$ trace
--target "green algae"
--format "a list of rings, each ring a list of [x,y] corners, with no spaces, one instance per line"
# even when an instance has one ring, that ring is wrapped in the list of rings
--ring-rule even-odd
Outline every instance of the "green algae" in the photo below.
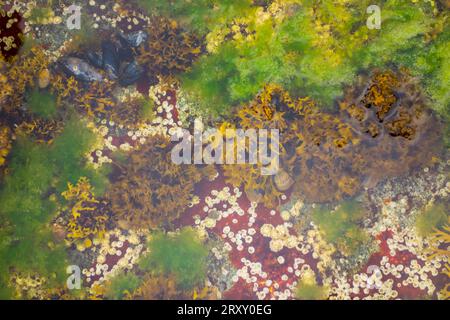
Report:
[[[49,224],[55,215],[60,199],[51,195],[59,194],[67,185],[67,180],[75,183],[82,176],[87,176],[98,183],[95,184],[100,193],[106,180],[104,173],[95,171],[86,167],[83,158],[93,142],[95,137],[83,124],[78,118],[74,117],[68,121],[64,130],[55,140],[51,146],[34,143],[26,137],[19,137],[13,148],[9,168],[10,172],[3,180],[0,191],[0,221],[2,221],[0,251],[0,285],[3,289],[1,294],[6,297],[12,294],[8,287],[8,279],[11,269],[26,273],[35,272],[47,278],[49,282],[61,284],[66,277],[65,268],[67,259],[64,245],[55,241]]]
[[[151,122],[156,117],[155,108],[155,103],[150,99],[142,98],[141,103],[140,117],[142,120]]]
[[[251,10],[252,0],[202,0],[190,1],[174,0],[170,1],[164,0],[138,0],[139,5],[151,14],[165,16],[179,21],[182,25],[195,31],[201,34],[205,34],[210,30],[248,12]]]
[[[308,281],[304,280],[300,280],[295,291],[295,298],[298,300],[323,300],[327,298],[328,294],[328,288],[325,287],[317,284],[316,282],[311,283]]]
[[[416,224],[415,224],[418,234],[423,237],[426,237],[432,234],[435,230],[440,228],[447,223],[448,212],[448,208],[443,204],[436,204],[426,210],[418,215],[416,220]]]
[[[359,204],[353,201],[343,202],[334,212],[325,208],[321,208],[314,210],[312,217],[313,221],[324,235],[326,241],[336,245],[341,250],[350,255],[358,252],[360,248],[369,242],[369,236],[362,227],[361,224],[365,216],[365,211]]]
[[[57,171],[57,178],[55,186],[59,194],[66,189],[68,181],[75,185],[80,177],[88,177],[96,195],[101,196],[104,192],[108,182],[107,175],[110,170],[109,166],[105,166],[98,170],[94,170],[86,166],[84,162],[85,155],[89,152],[92,145],[96,143],[97,137],[94,133],[85,126],[85,124],[75,117],[68,121],[65,126],[64,131],[55,140],[50,149],[50,159],[54,164]]]
[[[56,117],[57,111],[57,101],[56,97],[52,94],[45,91],[41,91],[37,87],[28,94],[28,105],[32,113],[36,115],[45,119],[52,119]]]
[[[2,238],[0,249],[0,285],[3,289],[2,297],[10,295],[7,283],[11,267],[22,272],[36,272],[52,279],[56,278],[61,279],[65,264],[63,247],[55,243],[52,239],[48,225],[56,208],[55,204],[45,197],[45,193],[49,191],[54,172],[48,163],[48,155],[45,149],[21,138],[13,148],[10,168],[11,174],[5,177],[0,193],[0,201],[2,205],[0,209],[0,215],[4,222],[2,230],[5,234]]]
[[[175,277],[177,285],[180,289],[187,290],[194,288],[202,282],[206,276],[206,259],[208,255],[208,248],[203,244],[194,230],[188,227],[182,229],[179,233],[172,235],[165,234],[161,232],[154,234],[148,244],[149,252],[147,256],[143,257],[139,264],[142,269],[146,271],[156,272],[157,274],[171,275]]]
[[[237,44],[232,41],[225,41],[216,52],[205,56],[195,63],[191,71],[182,76],[183,88],[206,109],[210,109],[213,114],[227,114],[233,106],[247,102],[267,83],[275,83],[285,86],[293,95],[314,97],[323,107],[332,107],[335,99],[343,95],[343,87],[352,83],[359,72],[366,70],[385,66],[393,61],[398,63],[397,67],[410,67],[401,58],[408,54],[424,42],[424,34],[431,30],[433,17],[426,13],[417,5],[413,6],[407,1],[387,1],[383,6],[383,21],[382,32],[367,29],[361,22],[360,13],[365,11],[365,3],[350,2],[347,12],[340,6],[328,6],[324,4],[318,4],[322,22],[330,25],[336,31],[325,37],[318,33],[315,18],[308,13],[314,5],[309,2],[303,3],[292,16],[286,17],[281,23],[274,25],[270,20],[252,27],[255,39]],[[438,84],[429,92],[439,100],[443,100],[442,84]],[[448,72],[436,69],[436,78],[445,79]],[[440,56],[449,55],[444,52],[437,50]],[[341,13],[343,18],[338,18]]]
[[[105,297],[112,300],[120,300],[125,298],[127,294],[131,293],[138,288],[142,281],[138,276],[132,273],[125,274],[119,275],[113,278],[108,285],[106,289]]]

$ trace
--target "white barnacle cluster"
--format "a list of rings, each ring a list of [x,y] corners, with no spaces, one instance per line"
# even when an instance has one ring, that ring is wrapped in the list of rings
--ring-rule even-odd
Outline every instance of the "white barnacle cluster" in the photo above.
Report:
[[[298,217],[300,214],[301,210],[304,206],[304,204],[303,202],[299,200],[300,201],[296,201],[294,205],[288,210],[283,210],[280,215],[284,221],[288,221],[292,218],[290,217]]]
[[[408,202],[406,198],[401,198],[397,201],[390,201],[383,204],[381,209],[382,217],[370,231],[374,237],[383,231],[390,231],[392,236],[386,240],[389,250],[388,255],[382,257],[380,263],[376,268],[377,272],[356,273],[349,282],[346,277],[341,276],[333,278],[332,299],[351,299],[353,295],[363,294],[365,299],[396,299],[399,295],[398,290],[402,287],[411,287],[420,289],[426,294],[433,295],[436,289],[433,283],[432,278],[437,276],[443,267],[446,257],[438,255],[429,260],[425,253],[429,239],[418,236],[414,227],[414,214],[405,215],[408,209]],[[402,254],[414,255],[415,259],[404,261],[400,260],[393,263],[392,259]],[[352,299],[360,299],[357,295]]]
[[[211,229],[216,227],[217,223],[223,219],[232,218],[231,223],[224,226],[222,230],[221,237],[226,240],[223,247],[229,252],[234,248],[238,251],[243,251],[246,249],[249,254],[255,253],[255,248],[251,246],[256,230],[252,227],[256,219],[257,215],[255,211],[257,204],[251,204],[250,208],[245,212],[238,204],[238,199],[242,196],[242,192],[238,188],[234,188],[232,193],[230,187],[225,187],[221,190],[212,190],[211,195],[205,198],[205,205],[202,210],[207,213],[207,217],[202,220],[199,215],[195,216],[195,223],[200,232],[206,232],[207,229]],[[238,226],[238,222],[245,218],[243,216],[248,217],[248,228],[238,229],[234,226]]]
[[[98,253],[95,266],[94,266],[89,269],[83,269],[82,272],[86,277],[86,282],[91,283],[94,278],[98,279],[91,284],[94,285],[99,284],[112,278],[124,270],[131,270],[134,266],[142,253],[144,246],[142,242],[143,234],[131,230],[126,233],[119,229],[115,229],[105,234],[104,238],[94,240],[94,250]],[[107,264],[108,257],[112,256],[116,256],[119,257],[118,261],[112,266]]]
[[[332,269],[339,270],[340,267],[336,265],[336,263],[332,256],[336,250],[335,246],[325,241],[322,235],[316,226],[312,226],[314,227],[307,232],[305,241],[300,244],[299,249],[303,254],[307,254],[312,251],[312,257],[318,260],[317,265],[317,269],[324,274],[327,269]]]
[[[305,264],[305,260],[297,257],[292,265],[288,264],[284,256],[280,255],[276,259],[279,264],[280,269],[286,270],[286,273],[276,276],[281,282],[269,277],[268,273],[262,270],[263,265],[259,262],[254,262],[246,258],[241,258],[243,266],[236,274],[233,279],[236,283],[241,278],[247,283],[253,285],[253,291],[259,299],[276,299],[283,300],[292,298],[292,291],[296,289],[297,281],[292,281],[292,275],[295,274],[295,279],[306,272],[311,271],[311,267],[307,264]]]
[[[88,162],[95,168],[99,168],[105,163],[109,163],[113,162],[110,158],[104,155],[106,150],[113,152],[120,150],[126,152],[132,151],[136,146],[147,143],[147,138],[157,135],[169,136],[175,133],[182,125],[181,121],[175,122],[172,115],[175,108],[174,104],[170,102],[171,98],[163,88],[159,86],[155,86],[150,88],[149,96],[154,101],[157,108],[157,113],[155,118],[141,124],[136,128],[125,128],[123,124],[116,124],[113,120],[101,119],[98,126],[91,124],[90,126],[94,133],[99,134],[101,142],[97,144],[92,152],[87,155]],[[127,129],[125,136],[131,139],[133,143],[126,141],[119,144],[117,143],[120,139],[115,142],[114,137],[116,133]],[[124,89],[123,95],[119,96],[119,100],[131,97],[137,97],[141,95],[137,90]],[[95,153],[96,157],[94,160],[92,153]]]
[[[202,210],[207,213],[207,217],[202,220],[199,215],[195,216],[195,223],[198,229],[204,230],[213,228],[216,226],[217,222],[231,215],[236,213],[240,216],[244,216],[245,210],[241,209],[237,201],[241,197],[242,193],[238,188],[233,188],[233,195],[230,191],[232,190],[228,187],[225,187],[221,190],[211,190],[211,195],[204,198],[205,205]]]
[[[107,142],[108,140],[104,138],[108,133],[109,129],[104,125],[97,127],[93,122],[88,123],[88,128],[95,134],[99,137],[96,142],[91,149],[86,155],[87,160],[90,165],[95,169],[97,169],[106,163],[111,163],[112,159],[105,155],[103,150],[108,147]],[[93,154],[95,154],[96,159],[94,160]]]
[[[271,238],[269,246],[272,252],[277,252],[281,251],[285,247],[291,249],[297,247],[299,240],[295,235],[291,235],[289,231],[291,224],[287,223],[276,226],[270,224],[264,224],[260,229],[261,234],[265,237]]]
[[[404,197],[396,201],[390,201],[386,203],[382,202],[381,213],[380,218],[375,224],[369,231],[371,234],[375,236],[382,232],[389,230],[395,231],[399,227],[402,220],[405,217],[408,210],[408,200]]]
[[[241,258],[241,261],[243,264],[242,268],[238,269],[232,280],[237,283],[240,279],[253,286],[253,290],[258,298],[258,299],[262,300],[266,298],[273,298],[277,295],[280,300],[284,298],[291,294],[277,291],[280,287],[278,283],[268,278],[268,274],[262,270],[262,264],[259,262],[254,262],[250,260],[245,258]]]
[[[126,30],[132,30],[132,28],[144,22],[149,22],[149,17],[148,17],[141,13],[133,11],[126,11],[126,14],[124,14],[124,9],[119,2],[115,3],[111,8],[105,4],[100,1],[93,0],[89,0],[89,6],[94,7],[98,9],[98,13],[93,13],[92,17],[95,22],[93,26],[96,30],[102,25],[108,24],[115,29],[119,23],[126,22]]]
[[[173,117],[173,112],[176,108],[176,107],[171,100],[171,96],[160,86],[150,88],[149,97],[154,101],[156,108],[156,116],[151,121],[142,123],[137,130],[130,130],[126,133],[132,140],[143,144],[146,142],[146,138],[160,134],[165,136],[169,136],[177,132],[177,130],[181,127],[182,123],[181,121],[175,121]]]

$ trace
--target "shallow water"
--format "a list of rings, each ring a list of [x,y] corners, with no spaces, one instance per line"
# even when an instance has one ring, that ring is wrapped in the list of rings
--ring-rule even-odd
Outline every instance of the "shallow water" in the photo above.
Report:
[[[359,47],[383,46],[383,26],[377,34],[368,32],[356,21],[351,32],[326,20],[330,13],[318,5],[310,19],[316,24],[310,31],[302,17],[313,11],[300,1],[252,1],[216,21],[221,3],[212,8],[193,7],[205,21],[189,20],[175,4],[170,11],[141,5],[147,1],[92,0],[80,7],[80,29],[76,28],[77,8],[64,13],[71,1],[0,2],[0,52],[0,298],[14,299],[448,299],[449,209],[448,99],[438,97],[439,88],[439,68],[449,68],[445,54],[439,67],[435,54],[448,31],[445,5],[440,3],[434,11],[422,4],[414,4],[436,27],[387,46],[392,56],[377,58],[368,53],[363,63],[357,59]],[[273,173],[264,176],[261,158],[250,164],[251,146],[244,144],[246,163],[225,162],[227,152],[240,146],[234,129],[255,130],[257,137],[265,130],[279,130],[278,142],[272,133],[268,150],[279,165]],[[180,139],[172,139],[181,129],[194,140],[185,143],[188,163],[177,164],[172,153]],[[216,139],[204,135],[201,143],[195,135],[196,120],[215,132]],[[308,38],[299,38],[289,19],[299,19]],[[201,146],[201,152],[213,147],[216,162],[205,164],[206,154],[195,152]],[[337,4],[336,22],[350,20]],[[344,41],[355,52],[347,55],[335,42]],[[345,7],[353,14],[362,8],[351,1]],[[407,23],[418,27],[423,22],[418,18]],[[361,33],[368,38],[359,43]],[[409,40],[417,45],[405,47]]]

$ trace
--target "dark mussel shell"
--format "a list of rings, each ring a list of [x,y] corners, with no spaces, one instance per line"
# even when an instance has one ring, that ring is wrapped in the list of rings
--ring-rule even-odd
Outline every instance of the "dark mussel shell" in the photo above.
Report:
[[[117,79],[119,74],[120,62],[119,56],[117,48],[113,42],[109,41],[103,41],[102,46],[103,69],[107,72],[108,76],[112,79]]]
[[[144,72],[143,68],[135,61],[134,61],[125,66],[125,67],[122,72],[120,77],[119,80],[120,85],[125,86],[131,85],[140,79]]]
[[[103,60],[102,55],[99,54],[95,52],[88,52],[86,55],[87,58],[90,64],[91,64],[97,68],[103,68]]]

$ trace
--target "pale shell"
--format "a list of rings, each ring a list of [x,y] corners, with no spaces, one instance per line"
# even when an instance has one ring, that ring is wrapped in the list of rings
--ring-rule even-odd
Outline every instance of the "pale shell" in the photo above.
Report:
[[[280,170],[274,177],[274,182],[276,186],[279,191],[285,191],[287,190],[293,185],[294,181],[286,171],[282,170]]]

